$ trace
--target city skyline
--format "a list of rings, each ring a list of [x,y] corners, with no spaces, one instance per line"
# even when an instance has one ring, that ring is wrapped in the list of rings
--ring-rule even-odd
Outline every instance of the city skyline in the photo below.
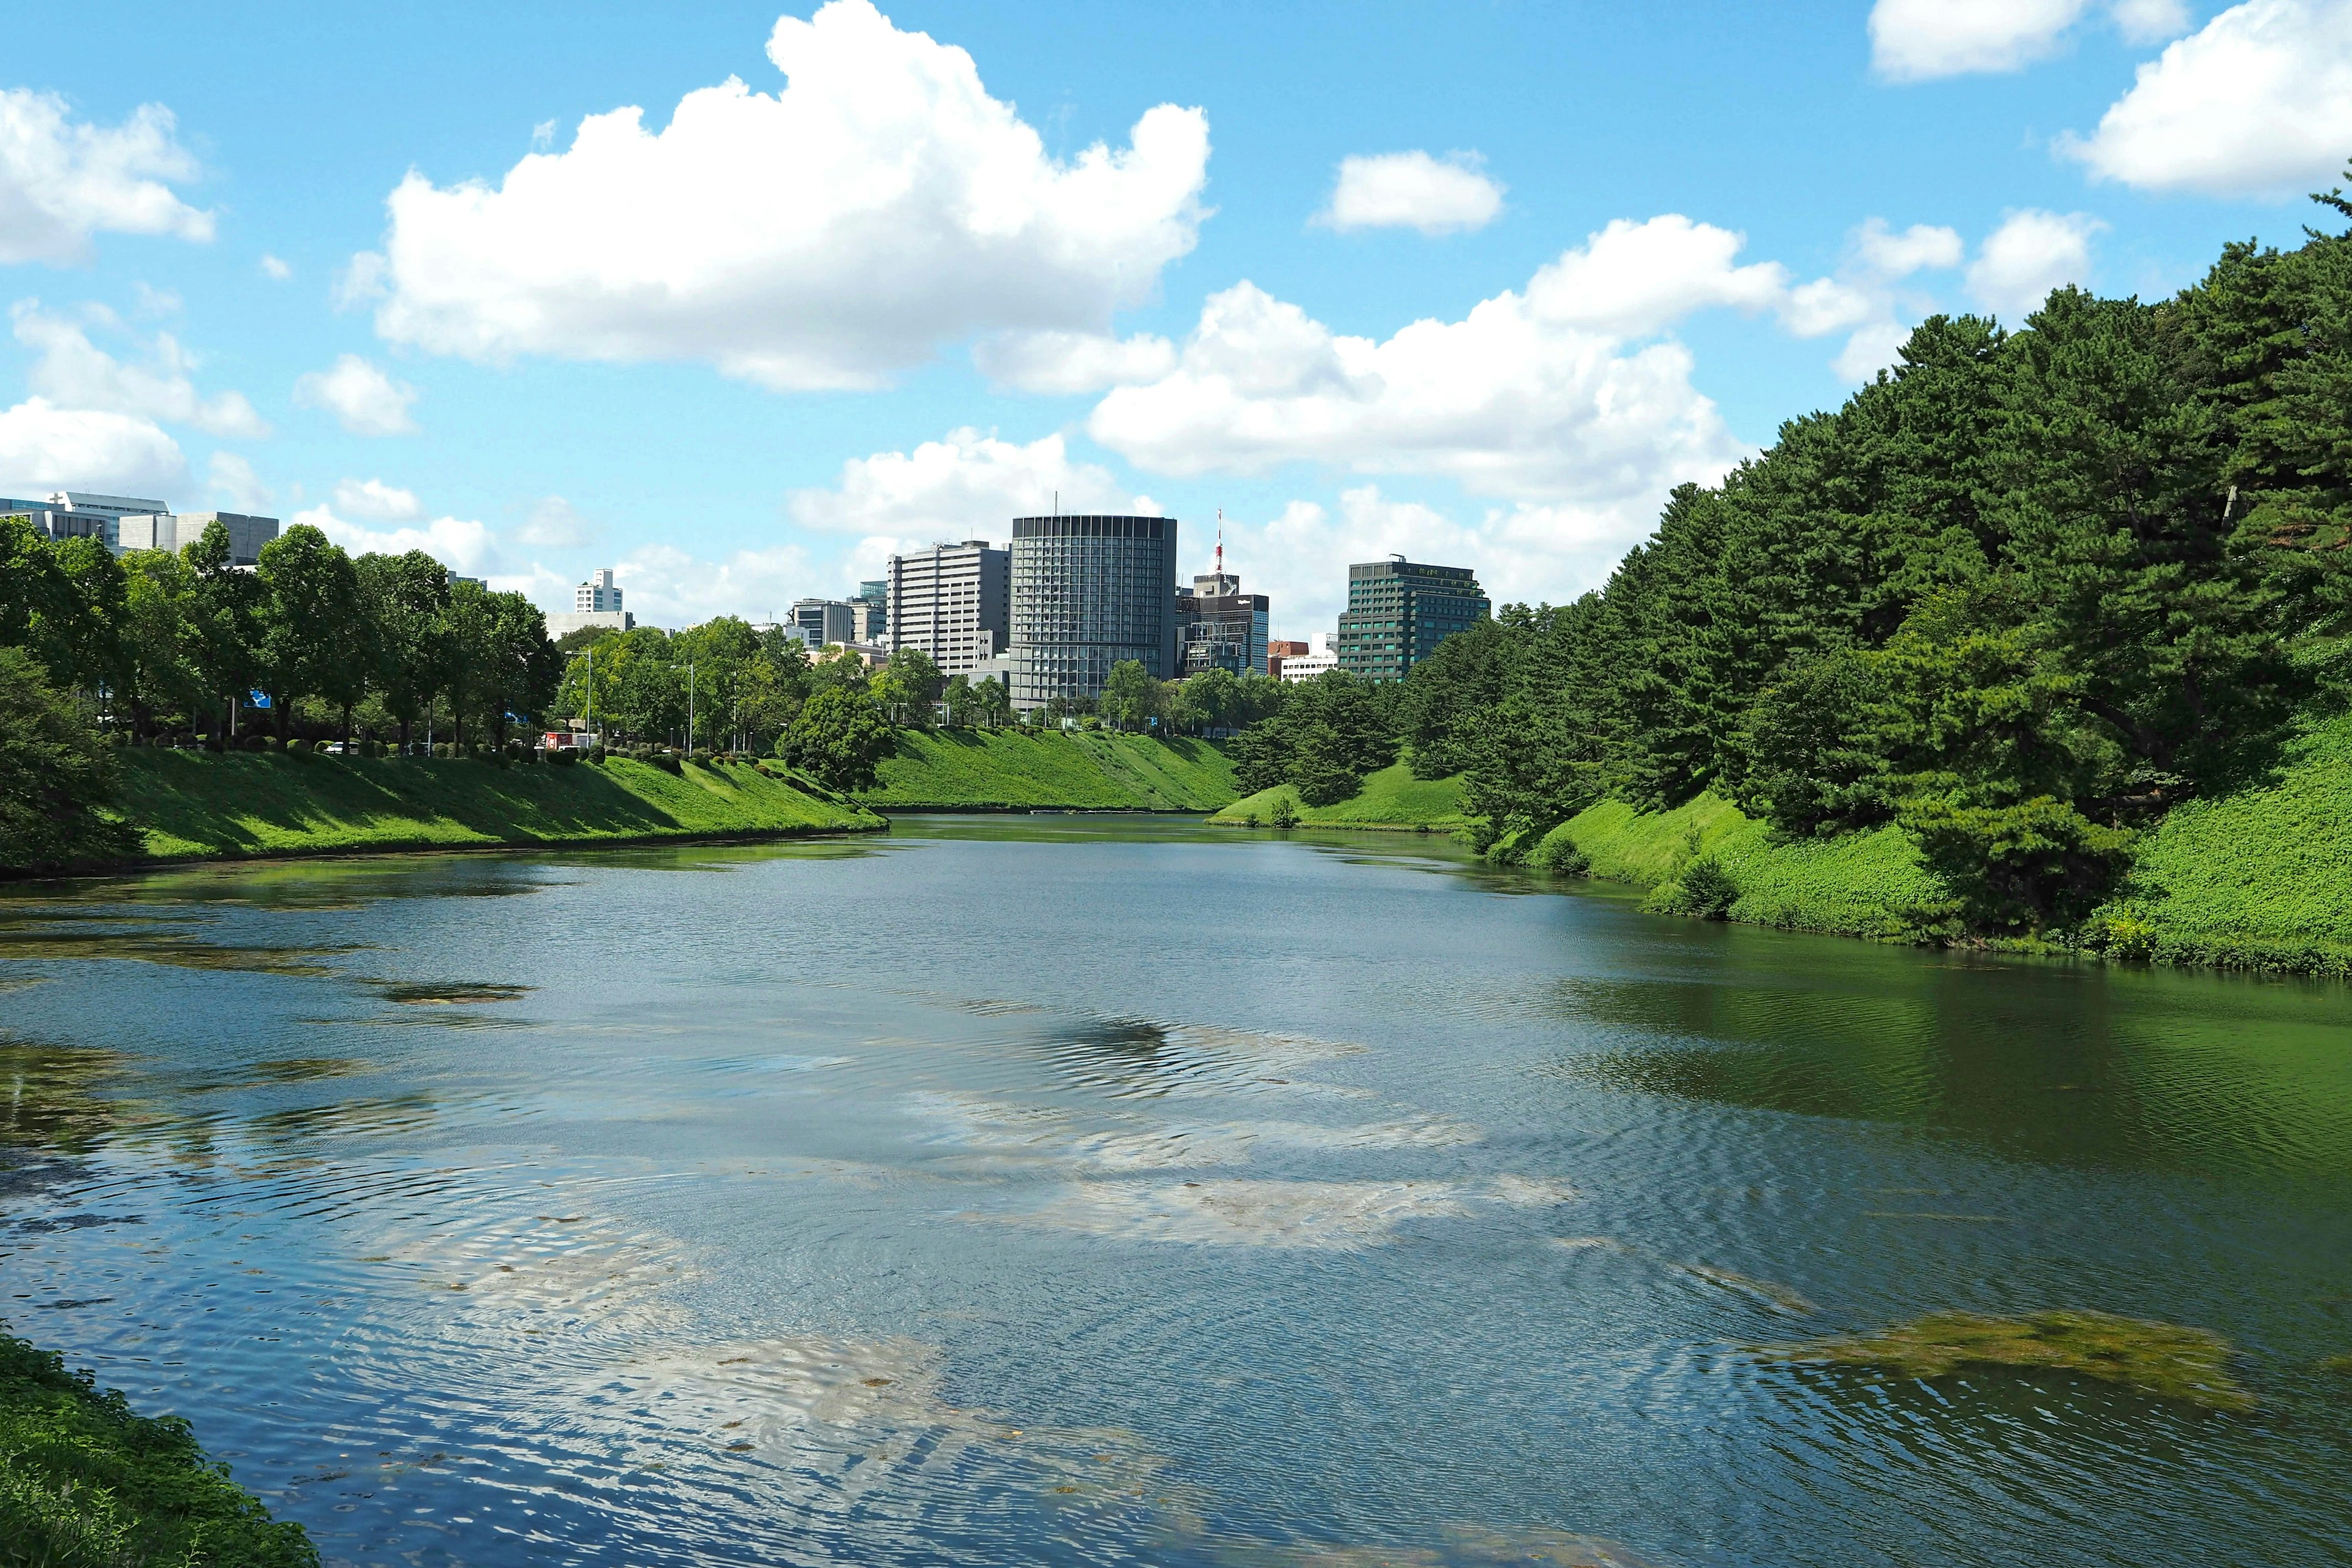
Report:
[[[2335,73],[2352,61],[2352,20],[2310,0],[2068,0],[1954,10],[1902,0],[1787,7],[1764,16],[1305,8],[1265,18],[1129,16],[1107,30],[1076,8],[710,6],[688,16],[425,6],[322,32],[257,5],[244,27],[139,4],[12,15],[0,32],[18,72],[0,84],[0,195],[18,216],[0,245],[12,328],[0,346],[0,494],[82,488],[319,525],[352,549],[417,547],[556,611],[599,563],[656,620],[774,615],[801,594],[852,595],[894,552],[1059,510],[1225,517],[1228,560],[1272,596],[1277,637],[1330,626],[1345,603],[1345,565],[1393,552],[1471,564],[1497,602],[1564,598],[1600,581],[1678,480],[1711,481],[1808,410],[1834,405],[1928,311],[1986,309],[2011,324],[2053,282],[2158,296],[2194,280],[2223,238],[2298,239],[2303,192],[2332,184],[2352,132]],[[856,223],[877,170],[920,171]],[[1210,569],[1203,536],[1178,574]]]

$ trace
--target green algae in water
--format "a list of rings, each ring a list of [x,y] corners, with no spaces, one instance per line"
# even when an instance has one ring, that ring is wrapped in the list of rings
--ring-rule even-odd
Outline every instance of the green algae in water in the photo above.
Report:
[[[517,1001],[531,993],[532,986],[498,984],[436,984],[400,983],[378,983],[377,989],[387,1000],[408,1005],[459,1005]]]
[[[2228,1373],[2229,1345],[2210,1331],[2086,1310],[2051,1310],[2006,1319],[1959,1311],[1935,1313],[1873,1333],[1832,1337],[1779,1350],[1783,1359],[1871,1366],[1921,1379],[1948,1376],[1964,1366],[2005,1366],[2028,1370],[2069,1372],[2124,1385],[2147,1394],[2229,1411],[2250,1411],[2257,1401]]]

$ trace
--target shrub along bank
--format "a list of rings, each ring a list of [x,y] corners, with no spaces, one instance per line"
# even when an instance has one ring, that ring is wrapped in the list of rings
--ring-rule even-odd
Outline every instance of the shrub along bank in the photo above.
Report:
[[[2352,977],[2352,718],[2315,725],[2289,746],[2286,763],[2260,785],[2179,806],[2141,843],[2115,895],[2077,927],[2051,933],[2051,943],[2117,958]],[[1964,903],[1924,861],[1916,839],[1896,825],[1821,838],[1783,836],[1710,792],[1670,811],[1640,812],[1621,801],[1604,801],[1556,826],[1531,846],[1498,841],[1498,855],[1542,868],[1586,874],[1648,889],[1653,910],[1858,936],[1929,942],[1965,935]]]
[[[467,847],[556,845],[698,837],[778,836],[881,827],[881,819],[854,804],[827,796],[772,766],[767,771],[744,763],[687,763],[673,773],[649,763],[614,757],[600,764],[501,766],[479,760],[341,757],[292,753],[226,754],[137,748],[119,753],[119,803],[128,824],[142,835],[145,858],[175,859]]]
[[[261,1503],[230,1480],[226,1468],[207,1462],[184,1421],[138,1415],[117,1392],[100,1393],[88,1376],[68,1373],[58,1357],[0,1332],[0,1563],[60,1568],[114,1568],[132,1564],[187,1564],[194,1568],[316,1568],[319,1556],[299,1524],[273,1521]]]
[[[877,784],[856,795],[860,804],[887,810],[999,811],[1053,809],[1212,812],[1237,796],[1233,765],[1218,744],[1199,739],[1091,731],[949,730],[930,732],[901,730],[890,752],[878,762]]]

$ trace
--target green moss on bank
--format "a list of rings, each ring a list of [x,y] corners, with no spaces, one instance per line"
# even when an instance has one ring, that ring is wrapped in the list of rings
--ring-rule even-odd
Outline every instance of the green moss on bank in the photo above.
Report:
[[[1278,801],[1287,800],[1300,826],[1405,830],[1451,831],[1466,826],[1470,820],[1462,808],[1460,775],[1433,781],[1415,779],[1406,760],[1366,776],[1361,791],[1350,799],[1328,805],[1310,806],[1301,802],[1295,785],[1281,784],[1234,802],[1210,818],[1214,823],[1229,826],[1271,822]]]
[[[184,1421],[134,1414],[119,1393],[98,1391],[88,1377],[69,1374],[58,1357],[0,1333],[0,1563],[60,1568],[118,1568],[148,1563],[205,1568],[315,1568],[319,1556],[299,1524],[273,1521],[260,1502],[229,1480],[226,1467],[207,1462]]]
[[[142,832],[150,858],[180,859],[466,847],[538,846],[682,837],[784,835],[879,827],[881,819],[854,805],[822,798],[779,773],[771,776],[747,765],[685,766],[677,776],[647,763],[615,759],[603,764],[498,766],[478,761],[263,753],[211,753],[141,749],[123,752],[121,798],[127,819]]]
[[[946,731],[929,733],[901,732],[895,753],[879,763],[877,785],[858,797],[864,804],[887,810],[1119,810],[1206,812],[1230,803],[1235,795],[1232,763],[1219,746],[1207,741],[1094,731]]]

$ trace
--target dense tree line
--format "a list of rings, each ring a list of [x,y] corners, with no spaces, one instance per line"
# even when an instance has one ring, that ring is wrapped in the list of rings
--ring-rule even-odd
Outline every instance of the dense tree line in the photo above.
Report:
[[[2201,283],[2153,304],[2061,289],[2014,333],[1977,317],[1934,317],[1916,330],[1895,366],[1835,410],[1786,424],[1776,445],[1714,487],[1676,489],[1654,536],[1625,557],[1604,588],[1564,606],[1511,607],[1416,667],[1399,692],[1397,724],[1424,777],[1465,773],[1468,804],[1497,835],[1539,829],[1610,795],[1660,808],[1713,789],[1791,836],[1832,836],[1897,822],[1959,894],[1977,930],[2038,929],[2077,917],[2109,887],[2137,837],[2175,804],[2262,777],[2301,712],[2347,700],[2352,565],[2352,235],[2316,234],[2293,251],[2231,244]],[[2350,218],[2352,201],[2334,192],[2317,200]]]
[[[118,557],[91,538],[48,542],[20,513],[0,517],[0,646],[20,647],[53,688],[69,694],[83,721],[132,741],[174,736],[224,748],[231,739],[333,734],[348,742],[359,724],[409,741],[420,723],[436,723],[457,743],[471,735],[502,743],[514,719],[530,720],[547,700],[559,668],[540,612],[519,594],[499,594],[458,579],[424,552],[351,558],[316,528],[298,524],[263,547],[255,569],[234,565],[227,531],[216,521],[183,552],[131,552]]]

